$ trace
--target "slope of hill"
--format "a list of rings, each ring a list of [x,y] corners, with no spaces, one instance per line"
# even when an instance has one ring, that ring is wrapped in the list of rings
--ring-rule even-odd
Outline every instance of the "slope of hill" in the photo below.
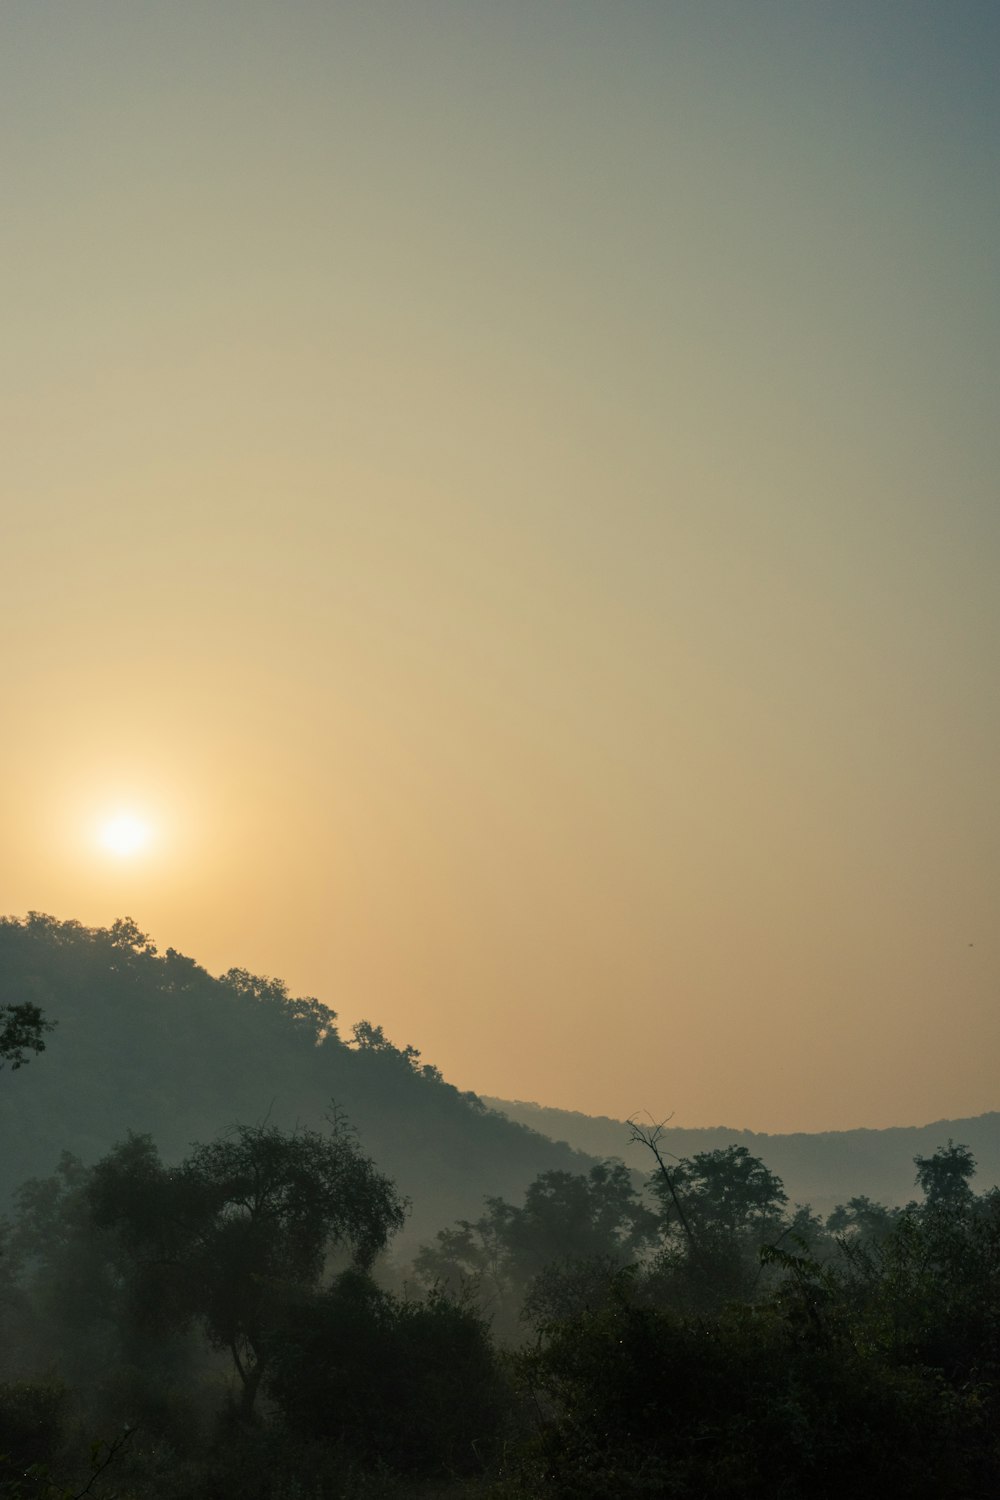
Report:
[[[0,1206],[27,1177],[50,1175],[64,1149],[92,1164],[129,1131],[152,1134],[167,1161],[182,1158],[193,1141],[207,1141],[240,1122],[321,1127],[333,1100],[357,1129],[364,1149],[412,1201],[412,1213],[396,1247],[401,1258],[458,1216],[478,1217],[486,1193],[517,1201],[538,1172],[554,1168],[585,1171],[591,1162],[571,1148],[490,1111],[473,1094],[461,1094],[411,1049],[394,1047],[376,1026],[363,1024],[349,1043],[338,1037],[335,1014],[316,1000],[291,998],[281,983],[234,970],[219,980],[172,948],[163,955],[127,920],[96,930],[34,914],[25,921],[0,920],[0,1005],[32,1001],[56,1024],[43,1054],[19,1071],[0,1073]]]
[[[554,1168],[585,1172],[594,1157],[618,1156],[643,1174],[651,1169],[648,1153],[631,1143],[623,1121],[460,1093],[411,1049],[394,1047],[376,1026],[362,1025],[347,1042],[337,1034],[335,1014],[316,1000],[291,998],[281,983],[236,970],[217,979],[172,948],[162,955],[127,920],[106,931],[35,915],[22,922],[0,919],[0,1006],[30,999],[56,1024],[45,1052],[22,1071],[0,1073],[0,1205],[27,1177],[48,1175],[65,1149],[92,1163],[130,1130],[152,1134],[167,1160],[184,1156],[192,1142],[211,1139],[238,1123],[321,1126],[332,1102],[352,1120],[366,1149],[412,1201],[412,1213],[397,1248],[401,1258],[459,1217],[478,1217],[486,1194],[517,1201],[537,1173]],[[666,1128],[665,1146],[678,1157],[734,1143],[744,1145],[782,1178],[790,1197],[823,1212],[859,1193],[897,1204],[913,1196],[913,1156],[930,1154],[950,1138],[968,1144],[979,1162],[978,1189],[1000,1183],[1000,1113],[918,1127],[783,1135],[725,1129]]]
[[[1000,1184],[1000,1113],[992,1112],[977,1117],[938,1121],[924,1126],[814,1133],[770,1134],[719,1127],[694,1129],[666,1126],[663,1138],[664,1148],[678,1158],[735,1144],[743,1145],[781,1177],[792,1202],[810,1203],[823,1214],[858,1194],[892,1204],[903,1204],[915,1196],[913,1156],[928,1156],[950,1139],[970,1146],[979,1166],[974,1185],[979,1192]],[[652,1163],[647,1149],[631,1143],[627,1125],[622,1121],[545,1107],[538,1104],[484,1097],[484,1103],[515,1121],[584,1152],[601,1157],[616,1156],[640,1171],[649,1172]]]

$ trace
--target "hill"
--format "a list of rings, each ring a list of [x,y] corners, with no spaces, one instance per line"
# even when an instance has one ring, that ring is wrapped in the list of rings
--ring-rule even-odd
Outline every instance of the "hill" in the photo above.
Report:
[[[1000,1113],[992,1112],[980,1116],[936,1122],[921,1126],[811,1133],[772,1134],[722,1127],[694,1129],[666,1126],[663,1139],[666,1150],[681,1158],[734,1144],[743,1145],[781,1178],[792,1202],[809,1203],[822,1214],[855,1195],[864,1195],[889,1204],[903,1204],[914,1197],[914,1155],[928,1156],[950,1139],[970,1146],[979,1166],[975,1183],[978,1192],[1000,1184]],[[649,1151],[631,1143],[626,1122],[546,1107],[539,1104],[485,1097],[484,1103],[515,1121],[583,1152],[600,1157],[617,1156],[639,1171],[650,1171]]]
[[[32,913],[26,920],[0,919],[0,1006],[31,1000],[56,1024],[43,1053],[22,1070],[0,1073],[0,1204],[28,1177],[49,1176],[64,1149],[92,1164],[129,1131],[151,1134],[167,1161],[181,1159],[194,1141],[208,1141],[240,1122],[322,1128],[332,1100],[358,1130],[363,1148],[412,1201],[412,1211],[396,1248],[402,1258],[458,1216],[478,1217],[487,1193],[517,1201],[538,1172],[556,1168],[585,1171],[591,1162],[573,1149],[488,1109],[475,1095],[455,1089],[411,1047],[396,1048],[375,1024],[361,1023],[347,1041],[338,1034],[335,1012],[313,998],[292,998],[280,981],[235,970],[217,978],[172,947],[163,954],[127,919],[101,930]]]
[[[152,1135],[167,1160],[180,1159],[195,1141],[208,1141],[239,1123],[321,1126],[333,1103],[359,1131],[363,1147],[411,1200],[412,1213],[396,1247],[401,1260],[457,1217],[478,1218],[487,1194],[517,1202],[537,1173],[553,1169],[585,1172],[597,1157],[618,1156],[642,1174],[651,1170],[648,1152],[631,1144],[623,1121],[459,1092],[411,1047],[395,1047],[377,1025],[362,1022],[346,1040],[338,1032],[335,1012],[316,999],[291,997],[280,981],[235,970],[217,978],[171,947],[163,955],[128,919],[99,930],[35,914],[23,921],[0,919],[0,1005],[32,1000],[57,1024],[44,1053],[21,1071],[0,1074],[0,1205],[26,1178],[50,1175],[64,1149],[92,1164],[130,1130]],[[858,1193],[897,1204],[913,1197],[913,1160],[954,1139],[970,1146],[979,1164],[978,1189],[1000,1184],[1000,1113],[915,1127],[806,1134],[768,1134],[721,1127],[691,1130],[667,1126],[664,1145],[677,1157],[742,1144],[782,1178],[791,1200],[810,1203],[823,1214]]]

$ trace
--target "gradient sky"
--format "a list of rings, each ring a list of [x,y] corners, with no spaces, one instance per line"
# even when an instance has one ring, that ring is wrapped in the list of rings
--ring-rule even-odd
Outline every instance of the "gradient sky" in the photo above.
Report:
[[[418,1047],[460,1087],[581,1110],[774,1130],[916,1123],[1000,1108],[1000,496],[1000,9],[993,0],[358,0],[5,0],[0,13],[3,331],[0,341],[0,612],[5,642],[0,745],[0,908],[105,924],[123,913],[216,972],[235,964],[273,975]],[[150,845],[127,860],[98,844],[102,821],[121,808],[149,820]]]

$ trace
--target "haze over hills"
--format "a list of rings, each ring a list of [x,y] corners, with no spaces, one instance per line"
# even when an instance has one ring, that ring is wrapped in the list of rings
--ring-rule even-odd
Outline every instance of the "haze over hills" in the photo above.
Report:
[[[0,1194],[6,1199],[27,1178],[49,1176],[65,1149],[92,1164],[130,1131],[151,1134],[167,1161],[181,1159],[194,1141],[207,1141],[243,1122],[322,1127],[332,1106],[347,1114],[363,1146],[412,1202],[410,1217],[394,1248],[401,1260],[457,1218],[477,1218],[488,1195],[517,1202],[540,1172],[585,1172],[597,1157],[619,1157],[641,1174],[652,1170],[648,1153],[631,1144],[623,1122],[462,1092],[412,1047],[395,1046],[376,1023],[361,1022],[347,1039],[338,1034],[335,1013],[317,999],[292,997],[280,981],[233,969],[218,979],[172,947],[163,954],[127,918],[104,930],[33,914],[26,921],[0,920],[0,1006],[30,999],[56,1024],[44,1053],[23,1070],[0,1078]],[[895,1204],[912,1198],[914,1154],[928,1155],[951,1138],[970,1146],[979,1163],[978,1189],[1000,1182],[1000,1113],[913,1128],[777,1135],[738,1130],[666,1128],[665,1145],[676,1157],[741,1144],[782,1178],[790,1198],[824,1212],[860,1193]]]
[[[970,1193],[967,1154],[936,1149],[958,1133],[994,1174],[1000,1115],[909,1129],[787,1136],[667,1127],[667,1150],[703,1157],[678,1173],[681,1189],[640,1179],[650,1166],[621,1122],[495,1099],[507,1114],[458,1089],[367,1020],[342,1039],[329,1007],[241,969],[215,977],[173,948],[162,954],[128,918],[102,930],[37,915],[0,922],[0,1062],[19,1061],[5,1006],[33,1004],[55,1028],[25,1069],[0,1075],[0,1192],[41,1175],[0,1219],[0,1492],[38,1458],[77,1466],[85,1431],[137,1432],[134,1448],[92,1445],[91,1467],[119,1458],[124,1494],[167,1500],[255,1500],[295,1493],[473,1497],[737,1494],[727,1476],[750,1472],[740,1496],[827,1494],[815,1479],[823,1467],[853,1496],[995,1494],[995,1389],[978,1372],[994,1370],[999,1200]],[[561,1483],[535,1412],[561,1443],[581,1411],[580,1482]],[[907,1197],[912,1154],[922,1147],[922,1203],[898,1218],[856,1196]],[[788,1206],[780,1183],[819,1209],[850,1202],[837,1231]],[[344,1110],[360,1132],[360,1150],[309,1132]],[[433,1471],[446,1485],[381,1485],[391,1463],[401,1473]],[[972,1451],[984,1483],[948,1490],[942,1477],[960,1471]],[[677,1483],[647,1456],[687,1443]],[[900,1486],[898,1455],[915,1445],[920,1485]],[[952,1429],[971,1369],[977,1380],[967,1425]],[[625,1156],[638,1171],[597,1162],[579,1150]],[[939,1349],[961,1350],[957,1374],[938,1368]],[[53,1169],[66,1148],[94,1170]],[[409,1224],[391,1239],[404,1214],[397,1187],[413,1201]],[[804,1452],[793,1483],[772,1479]],[[81,1495],[92,1487],[80,1477],[57,1492]]]
[[[377,1025],[362,1023],[347,1040],[338,1036],[335,1013],[317,1000],[291,997],[282,982],[236,970],[218,979],[171,947],[163,954],[128,920],[97,930],[35,914],[24,922],[0,919],[0,1006],[31,1000],[56,1024],[42,1055],[18,1072],[0,1074],[0,1198],[6,1200],[25,1179],[50,1175],[65,1149],[92,1164],[130,1131],[151,1134],[167,1162],[181,1159],[194,1141],[209,1141],[240,1123],[323,1128],[332,1102],[358,1131],[362,1147],[411,1201],[410,1215],[393,1248],[402,1257],[456,1217],[478,1215],[486,1193],[518,1198],[537,1174],[550,1169],[586,1170],[590,1159],[488,1109],[472,1094],[459,1092],[411,1047],[394,1047]]]
[[[665,1150],[680,1158],[736,1144],[744,1146],[781,1177],[790,1200],[809,1204],[822,1213],[858,1194],[891,1204],[903,1204],[914,1198],[914,1155],[927,1156],[950,1139],[970,1146],[977,1161],[976,1189],[981,1192],[1000,1184],[1000,1111],[973,1117],[938,1121],[921,1126],[773,1134],[723,1127],[692,1129],[667,1124],[662,1138]],[[650,1171],[649,1151],[632,1141],[626,1122],[548,1107],[530,1102],[483,1097],[484,1104],[517,1122],[593,1156],[617,1156],[639,1171]]]

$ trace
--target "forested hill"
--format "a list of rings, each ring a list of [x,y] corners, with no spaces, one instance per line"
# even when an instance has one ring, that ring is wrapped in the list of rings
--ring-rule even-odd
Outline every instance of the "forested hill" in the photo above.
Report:
[[[218,979],[170,947],[161,956],[131,921],[119,921],[110,929],[92,929],[33,913],[25,922],[0,918],[0,1006],[32,1001],[56,1024],[41,1055],[19,1070],[0,1072],[0,1212],[14,1189],[29,1177],[50,1175],[64,1149],[92,1164],[130,1131],[151,1134],[167,1161],[182,1158],[193,1141],[208,1141],[239,1122],[322,1128],[332,1099],[358,1130],[363,1148],[413,1202],[399,1248],[402,1253],[458,1217],[478,1217],[486,1193],[517,1200],[538,1172],[556,1168],[586,1170],[589,1159],[487,1109],[474,1095],[460,1093],[410,1047],[392,1046],[377,1025],[362,1023],[346,1041],[338,1034],[335,1013],[315,999],[292,999],[281,982],[234,970]]]
[[[722,1127],[690,1129],[668,1125],[663,1133],[664,1148],[680,1158],[733,1145],[743,1145],[780,1177],[792,1202],[809,1202],[822,1213],[860,1193],[890,1204],[903,1204],[915,1197],[913,1157],[928,1156],[951,1139],[969,1146],[979,1165],[974,1185],[979,1193],[1000,1184],[1000,1113],[993,1112],[974,1117],[936,1122],[922,1126],[811,1133],[771,1134]],[[599,1157],[617,1156],[642,1172],[651,1169],[646,1148],[631,1144],[627,1125],[619,1120],[551,1108],[532,1103],[484,1098],[486,1105],[552,1138]]]

